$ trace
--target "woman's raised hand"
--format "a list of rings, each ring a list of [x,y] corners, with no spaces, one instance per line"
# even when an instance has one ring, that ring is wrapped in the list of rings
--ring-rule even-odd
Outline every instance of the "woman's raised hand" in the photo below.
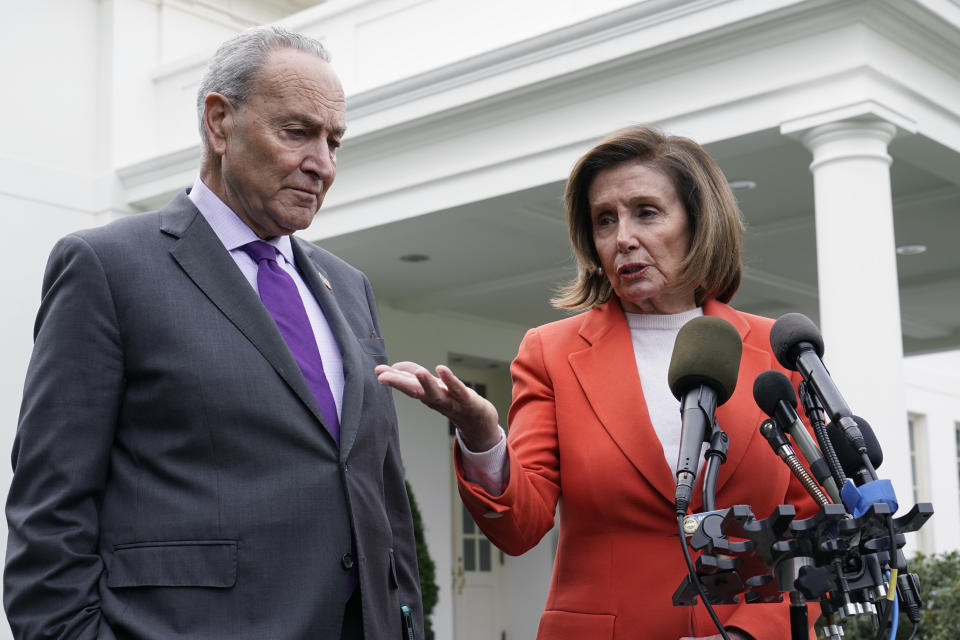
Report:
[[[456,377],[448,367],[441,365],[436,366],[436,376],[423,366],[413,362],[404,361],[389,365],[379,365],[375,369],[380,384],[388,385],[421,402],[448,418],[458,427],[462,444],[471,451],[480,452],[490,449],[500,438],[498,415],[495,407]]]

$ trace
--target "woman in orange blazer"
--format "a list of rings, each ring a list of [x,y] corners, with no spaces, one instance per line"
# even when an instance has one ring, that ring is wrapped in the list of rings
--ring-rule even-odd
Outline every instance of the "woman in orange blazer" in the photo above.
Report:
[[[516,555],[531,549],[552,527],[559,504],[559,543],[549,593],[537,640],[605,640],[721,638],[703,607],[672,607],[671,596],[687,572],[678,538],[674,499],[680,426],[679,403],[669,391],[666,374],[676,334],[684,322],[703,314],[728,320],[742,337],[743,351],[735,393],[717,412],[717,421],[729,436],[729,451],[717,482],[716,505],[748,504],[758,517],[766,517],[778,504],[797,504],[801,517],[812,515],[816,507],[757,430],[764,417],[752,398],[753,381],[761,372],[778,366],[769,346],[771,320],[736,311],[726,304],[740,284],[742,233],[741,217],[723,174],[700,146],[685,138],[667,137],[647,127],[632,127],[612,134],[581,158],[568,181],[566,196],[570,233],[579,268],[577,277],[553,304],[586,312],[528,331],[511,368],[514,388],[506,441],[494,407],[467,388],[445,366],[436,367],[438,377],[413,362],[378,367],[379,379],[445,414],[459,427],[455,458],[461,498],[486,536],[503,551]],[[772,639],[790,638],[787,604],[718,605],[714,607],[730,639]],[[701,510],[701,477],[690,510]]]

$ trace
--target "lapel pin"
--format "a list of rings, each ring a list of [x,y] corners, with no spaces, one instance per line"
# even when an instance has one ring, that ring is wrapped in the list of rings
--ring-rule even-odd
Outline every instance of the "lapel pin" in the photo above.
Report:
[[[331,283],[329,281],[322,273],[318,272],[318,275],[326,288],[331,291],[333,290]]]

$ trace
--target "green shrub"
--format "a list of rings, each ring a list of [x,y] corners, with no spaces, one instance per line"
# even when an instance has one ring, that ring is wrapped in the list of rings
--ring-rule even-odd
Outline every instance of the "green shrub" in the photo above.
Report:
[[[955,640],[960,637],[960,553],[954,552],[929,556],[920,553],[908,561],[908,571],[918,574],[923,604],[920,613],[920,629],[916,638],[935,640]],[[844,640],[874,640],[878,634],[869,615],[843,620]],[[896,640],[906,640],[912,631],[912,626],[902,607]],[[817,622],[818,638],[822,638],[821,621]]]
[[[422,517],[409,482],[405,482],[412,515],[421,589],[424,623],[424,636],[428,639],[433,637],[432,623],[430,617],[438,599],[438,586],[435,579],[435,564],[430,555],[425,539]]]

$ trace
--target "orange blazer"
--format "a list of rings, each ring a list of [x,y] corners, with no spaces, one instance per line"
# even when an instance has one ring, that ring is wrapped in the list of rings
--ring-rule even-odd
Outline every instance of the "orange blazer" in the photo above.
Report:
[[[717,632],[702,604],[692,607],[673,607],[671,596],[687,572],[678,540],[674,505],[675,481],[646,410],[627,321],[616,298],[599,308],[528,331],[511,366],[514,387],[508,440],[509,478],[503,494],[496,497],[463,478],[458,448],[454,451],[461,498],[483,532],[504,552],[518,556],[533,547],[554,525],[554,515],[559,501],[559,543],[546,606],[539,625],[538,640],[672,640],[685,636],[706,636]],[[728,460],[719,468],[716,507],[749,504],[757,518],[764,518],[779,504],[796,504],[801,518],[816,513],[815,505],[758,431],[764,416],[753,400],[752,389],[756,376],[770,368],[781,370],[769,347],[770,319],[741,313],[724,304],[708,300],[703,312],[728,320],[739,331],[744,345],[737,386],[732,398],[716,411],[719,423],[729,436]],[[790,638],[788,603],[715,606],[723,625],[741,628],[758,640]],[[694,493],[690,512],[701,510],[701,472]]]

